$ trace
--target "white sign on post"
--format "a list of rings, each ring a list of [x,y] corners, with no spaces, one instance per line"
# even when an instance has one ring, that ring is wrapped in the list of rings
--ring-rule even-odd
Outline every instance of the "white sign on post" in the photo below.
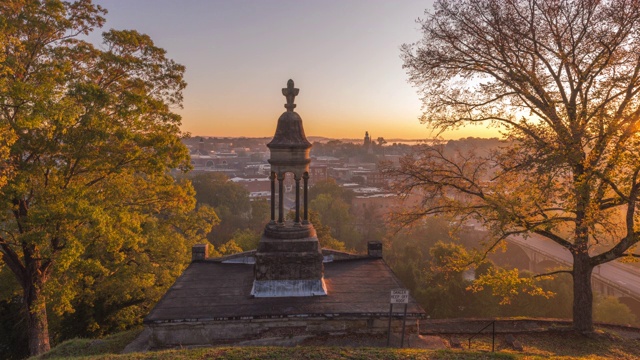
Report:
[[[391,294],[390,301],[391,304],[406,304],[408,303],[409,295],[409,290],[400,288],[401,289],[395,289],[391,290]]]

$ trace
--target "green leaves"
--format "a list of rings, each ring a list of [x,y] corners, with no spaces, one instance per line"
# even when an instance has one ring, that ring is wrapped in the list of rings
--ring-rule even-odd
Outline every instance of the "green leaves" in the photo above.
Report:
[[[0,195],[0,253],[27,293],[34,283],[55,301],[54,311],[59,315],[81,309],[83,314],[81,329],[97,334],[139,322],[142,315],[173,281],[188,261],[190,245],[202,240],[219,219],[208,206],[195,210],[194,190],[188,181],[177,181],[169,175],[172,169],[190,169],[189,153],[181,142],[180,119],[171,109],[182,104],[184,67],[167,58],[164,50],[155,46],[150,37],[133,30],[110,30],[103,35],[104,45],[98,48],[78,37],[102,25],[105,10],[87,0],[70,3],[61,1],[10,0],[0,3],[0,44],[4,50],[0,57]]]

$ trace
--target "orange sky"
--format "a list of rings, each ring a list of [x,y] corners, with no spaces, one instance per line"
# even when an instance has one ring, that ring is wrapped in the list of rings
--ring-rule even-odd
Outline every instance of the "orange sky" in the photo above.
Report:
[[[366,130],[374,137],[414,139],[432,138],[435,134],[419,122],[421,103],[415,90],[407,81],[400,57],[400,45],[421,39],[420,27],[415,20],[431,7],[431,1],[419,0],[388,1],[384,0],[329,0],[317,1],[269,0],[202,1],[198,0],[139,0],[133,1],[95,0],[108,10],[105,28],[134,29],[149,35],[157,45],[167,50],[167,56],[186,66],[185,80],[189,83],[184,93],[184,109],[176,109],[183,117],[183,130],[193,135],[225,137],[237,136],[256,137],[272,136],[285,102],[280,90],[291,77],[300,89],[296,110],[302,116],[307,136],[320,136],[336,138],[362,138]],[[474,126],[443,135],[446,138],[499,136],[496,131]]]
[[[385,112],[372,109],[350,109],[341,111],[332,109],[324,109],[320,106],[304,106],[302,89],[298,98],[296,111],[302,116],[307,136],[319,136],[331,138],[362,138],[367,130],[373,138],[383,137],[387,139],[399,138],[406,139],[421,139],[432,138],[436,135],[427,125],[419,123],[419,111],[407,111]],[[178,111],[183,117],[183,131],[189,132],[193,135],[209,136],[248,137],[259,137],[272,136],[275,131],[277,120],[281,113],[285,111],[284,107],[285,99],[281,96],[277,105],[265,104],[242,110],[227,109],[215,112],[204,109],[197,110],[189,107]],[[461,129],[445,133],[441,136],[448,139],[454,139],[471,136],[478,137],[500,137],[496,129],[480,126],[468,126]],[[220,124],[224,124],[224,129],[219,129]]]

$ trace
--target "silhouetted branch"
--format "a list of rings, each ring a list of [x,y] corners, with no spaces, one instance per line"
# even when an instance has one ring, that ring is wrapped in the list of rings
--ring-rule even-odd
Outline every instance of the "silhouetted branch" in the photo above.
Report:
[[[534,278],[537,278],[547,276],[551,276],[557,274],[563,273],[567,273],[573,275],[573,271],[569,270],[559,270],[550,272],[547,273],[534,275]]]

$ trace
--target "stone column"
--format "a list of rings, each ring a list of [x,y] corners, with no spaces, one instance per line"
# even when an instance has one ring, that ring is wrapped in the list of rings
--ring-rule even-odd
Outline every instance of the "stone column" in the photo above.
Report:
[[[303,221],[304,225],[309,223],[308,218],[308,183],[309,175],[306,171],[303,175],[303,179],[304,183],[303,184],[304,188],[303,191],[304,195],[303,208]]]
[[[282,174],[278,176],[279,193],[279,208],[278,223],[283,224],[284,224],[284,201],[283,197],[284,193],[284,188],[283,184],[285,176],[285,174]]]
[[[300,224],[300,178],[296,173],[294,176],[295,183],[296,189],[295,195],[296,193],[295,204],[295,224],[298,225]]]
[[[275,176],[275,172],[271,172],[269,178],[271,182],[271,211],[270,216],[271,214],[270,220],[270,224],[274,224],[275,222]]]

